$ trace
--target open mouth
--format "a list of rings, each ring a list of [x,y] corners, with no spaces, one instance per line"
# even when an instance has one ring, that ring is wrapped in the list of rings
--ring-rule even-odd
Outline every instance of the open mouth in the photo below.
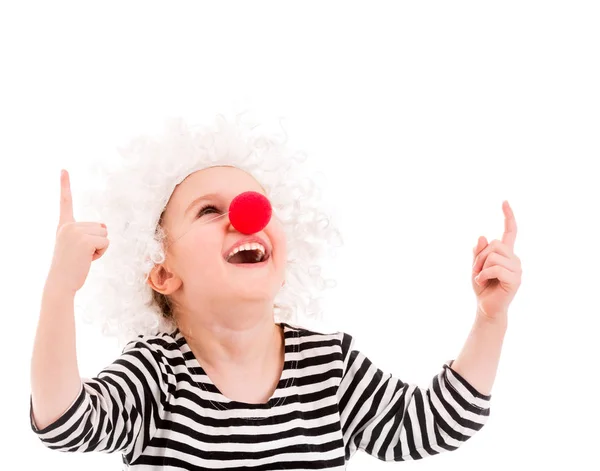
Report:
[[[228,258],[226,262],[236,265],[259,265],[265,263],[269,259],[269,255],[264,253],[261,249],[250,249],[248,250],[241,250],[237,252]]]

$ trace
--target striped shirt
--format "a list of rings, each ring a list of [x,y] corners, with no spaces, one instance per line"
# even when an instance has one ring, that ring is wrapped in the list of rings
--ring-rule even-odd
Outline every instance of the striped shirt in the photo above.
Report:
[[[181,332],[151,336],[140,336],[126,345],[121,356],[94,378],[82,380],[82,388],[76,400],[55,422],[40,430],[36,427],[30,398],[30,416],[32,429],[47,448],[68,452],[121,452],[124,470],[272,470],[345,469],[345,464],[359,449],[382,461],[416,460],[456,449],[484,425],[488,418],[491,395],[482,395],[462,377],[450,368],[453,360],[447,361],[426,389],[410,384],[378,369],[364,354],[354,348],[354,338],[345,332],[321,333],[281,322],[285,340],[285,360],[281,378],[270,400],[263,404],[250,404],[231,400],[222,395],[199,364]]]

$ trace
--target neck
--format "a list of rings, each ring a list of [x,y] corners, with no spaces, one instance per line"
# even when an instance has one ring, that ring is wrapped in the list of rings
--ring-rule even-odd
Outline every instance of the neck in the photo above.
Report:
[[[206,366],[220,369],[224,367],[231,369],[257,369],[268,368],[274,361],[278,361],[284,354],[283,332],[281,327],[274,323],[272,303],[268,312],[264,310],[262,315],[255,310],[251,314],[239,306],[234,309],[214,311],[191,312],[178,316],[177,321],[180,330],[199,362]]]

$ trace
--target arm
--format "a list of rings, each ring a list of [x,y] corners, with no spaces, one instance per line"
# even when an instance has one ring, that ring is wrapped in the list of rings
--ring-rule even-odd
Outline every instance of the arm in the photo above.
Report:
[[[166,368],[162,365],[155,343],[161,343],[160,339],[143,339],[139,338],[126,345],[121,356],[93,378],[83,380],[81,390],[75,401],[57,420],[41,430],[31,416],[32,429],[46,446],[52,449],[69,452],[84,452],[95,451],[109,453],[118,451],[125,455],[129,462],[135,460],[147,446],[165,413],[164,404],[169,401],[170,394],[168,388],[169,380]]]
[[[41,315],[37,333],[32,361],[32,391],[30,401],[30,420],[32,429],[46,446],[55,450],[73,452],[80,451],[121,452],[133,460],[138,456],[151,438],[152,427],[164,412],[164,405],[169,398],[167,373],[155,346],[160,340],[135,340],[126,345],[121,356],[113,363],[104,369],[94,378],[81,380],[78,370],[75,351],[74,299],[49,283],[44,292]]]
[[[383,461],[399,461],[420,459],[447,451],[455,450],[483,427],[489,416],[490,395],[481,394],[464,378],[452,369],[453,360],[445,363],[441,372],[434,377],[427,388],[421,388],[413,384],[409,384],[379,369],[364,355],[354,347],[354,339],[344,332],[341,344],[343,363],[343,372],[338,391],[338,397],[345,453],[347,461],[359,449]]]
[[[462,350],[452,365],[452,369],[463,377],[479,391],[483,394],[490,394],[498,368],[502,346],[507,326],[507,315],[501,315],[492,320],[486,318],[478,312],[474,324]]]
[[[36,423],[43,428],[58,419],[62,414],[77,397],[81,388],[81,381],[77,363],[74,312],[74,302],[75,294],[61,289],[59,284],[54,282],[54,277],[48,277],[43,294],[40,316],[36,334],[31,362],[31,396],[32,408]]]

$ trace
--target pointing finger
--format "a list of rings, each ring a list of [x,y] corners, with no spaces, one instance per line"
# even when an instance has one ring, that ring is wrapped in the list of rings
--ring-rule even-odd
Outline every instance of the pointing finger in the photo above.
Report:
[[[513,251],[517,233],[517,227],[516,222],[513,211],[508,202],[509,201],[503,201],[503,209],[505,216],[505,230],[502,238],[502,242],[506,244]]]
[[[68,172],[65,170],[61,170],[61,181],[60,202],[60,206],[59,227],[66,223],[70,222],[74,222],[72,199],[72,196],[70,186],[70,181]]]

